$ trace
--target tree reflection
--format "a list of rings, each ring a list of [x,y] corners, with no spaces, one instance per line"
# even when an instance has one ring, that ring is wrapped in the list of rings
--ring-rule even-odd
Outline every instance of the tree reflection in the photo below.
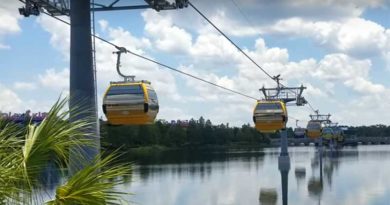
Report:
[[[314,174],[317,170],[317,168],[319,173],[319,177],[313,176],[310,179],[308,183],[308,188],[309,196],[318,199],[318,203],[320,204],[324,188],[323,177],[323,173],[326,180],[328,186],[331,187],[332,185],[332,180],[334,176],[340,165],[340,158],[343,157],[357,158],[359,153],[356,149],[346,149],[322,150],[320,147],[317,154],[312,160],[311,166]]]
[[[321,178],[317,178],[313,177],[309,179],[308,186],[309,195],[313,197],[321,199],[321,196],[323,192],[323,182]]]
[[[315,169],[315,168],[319,166],[319,178],[317,177],[312,176],[309,181],[308,184],[308,188],[309,196],[314,197],[312,198],[318,199],[318,204],[320,204],[323,191],[323,150],[321,145],[318,149],[318,153],[312,161],[312,168],[314,173]]]
[[[138,165],[139,165],[136,170],[139,174],[142,181],[146,181],[150,178],[161,176],[161,175],[172,174],[180,178],[182,176],[191,176],[192,178],[199,177],[204,180],[211,176],[213,169],[224,170],[229,169],[229,164],[233,161],[237,161],[248,167],[250,170],[254,165],[258,170],[258,166],[262,164],[264,160],[264,153],[258,150],[249,152],[247,150],[241,151],[240,150],[227,152],[227,151],[196,150],[191,151],[187,150],[184,151],[181,150],[177,151],[169,151],[161,153],[159,157],[155,157],[153,153],[150,159],[144,161],[142,157],[135,160]]]
[[[304,180],[306,176],[306,171],[305,167],[296,167],[295,170],[295,177],[298,184],[298,185],[302,183]]]
[[[260,205],[275,205],[277,202],[278,195],[276,189],[272,188],[265,188],[260,190],[259,199]]]

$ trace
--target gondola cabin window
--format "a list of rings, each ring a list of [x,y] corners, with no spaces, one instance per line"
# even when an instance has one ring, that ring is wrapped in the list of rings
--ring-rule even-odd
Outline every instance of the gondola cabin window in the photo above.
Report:
[[[282,110],[282,108],[280,104],[281,103],[267,103],[263,104],[259,104],[256,106],[256,110]]]

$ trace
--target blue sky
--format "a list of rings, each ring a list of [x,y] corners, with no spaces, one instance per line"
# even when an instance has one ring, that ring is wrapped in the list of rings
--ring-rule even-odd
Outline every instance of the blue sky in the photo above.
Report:
[[[303,84],[309,88],[303,93],[314,107],[325,113],[331,113],[334,121],[349,125],[390,124],[390,84],[389,80],[390,68],[390,20],[389,1],[382,0],[362,1],[317,1],[307,0],[293,1],[217,0],[212,3],[208,1],[194,0],[194,4],[272,75],[281,74],[285,84],[293,86]],[[191,8],[181,10],[156,12],[152,10],[142,10],[96,13],[97,34],[119,45],[169,65],[199,76],[213,82],[258,98],[262,97],[258,90],[261,86],[276,86],[264,74],[252,64],[209,25]],[[18,15],[17,8],[21,5],[16,1],[0,0],[0,68],[2,72],[0,76],[0,111],[5,112],[19,112],[29,109],[36,111],[46,111],[61,93],[67,95],[69,86],[69,27],[44,15],[37,17],[24,18]],[[123,71],[137,75],[138,79],[146,79],[151,81],[159,97],[161,110],[158,119],[183,119],[205,117],[216,123],[228,123],[239,126],[244,123],[251,123],[252,111],[255,101],[225,92],[200,82],[195,81],[149,63],[128,54],[123,59]],[[115,56],[111,54],[116,49],[97,40],[98,95],[100,99],[109,81],[120,80],[115,71]],[[307,107],[289,107],[289,114],[295,118],[302,119],[301,126],[307,121],[311,110]],[[296,124],[294,120],[290,120],[290,125]]]

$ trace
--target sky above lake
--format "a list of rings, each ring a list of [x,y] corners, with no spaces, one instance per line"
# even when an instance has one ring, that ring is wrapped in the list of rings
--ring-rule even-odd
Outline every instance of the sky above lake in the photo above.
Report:
[[[390,124],[390,0],[299,0],[295,1],[281,0],[270,1],[262,0],[192,0],[193,4],[201,11],[271,75],[281,74],[283,85],[298,86],[302,84],[307,87],[303,94],[313,107],[323,113],[330,113],[333,121],[348,125]],[[190,7],[180,10],[167,11],[141,10],[102,12],[96,13],[96,34],[120,46],[124,46],[130,50],[215,83],[257,98],[263,98],[258,88],[276,86],[273,82],[247,59]],[[69,87],[69,45],[70,39],[69,26],[45,15],[25,18],[19,15],[18,8],[23,5],[17,1],[0,0],[0,111],[5,112],[23,112],[28,109],[34,112],[47,111],[60,95],[67,95]],[[150,80],[160,100],[160,112],[157,119],[186,119],[203,117],[215,123],[226,123],[237,126],[251,122],[254,100],[224,91],[150,63],[126,53],[122,58],[123,72],[136,75],[138,80]],[[120,80],[115,69],[116,56],[112,54],[115,48],[103,42],[96,40],[96,55],[99,108],[99,115],[102,115],[101,98],[110,81]],[[289,125],[295,125],[295,119],[301,119],[299,126],[305,126],[311,112],[309,106],[297,107],[289,106]],[[145,4],[143,0],[123,1],[121,2],[136,5]],[[111,1],[95,0],[100,3],[110,3]]]

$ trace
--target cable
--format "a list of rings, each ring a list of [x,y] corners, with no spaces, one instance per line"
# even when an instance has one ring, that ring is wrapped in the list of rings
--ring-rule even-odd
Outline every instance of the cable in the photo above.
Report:
[[[156,64],[174,71],[187,76],[198,80],[209,84],[225,90],[251,99],[258,100],[257,98],[250,96],[234,90],[227,88],[211,82],[203,79],[199,77],[193,75],[182,71],[169,66],[151,59],[141,55],[135,53],[126,49],[129,53],[133,55],[148,61],[152,62]]]
[[[188,4],[201,16],[211,25],[223,36],[234,46],[248,59],[258,68],[270,78],[274,81],[278,83],[278,87],[280,85],[283,87],[287,87],[281,83],[277,82],[279,81],[271,75],[263,68],[257,63],[247,54],[235,43],[210,20],[198,9],[189,1],[188,0]],[[287,90],[289,91],[295,94],[297,94],[291,90]],[[240,9],[239,9],[240,11],[242,10]],[[235,3],[234,0],[233,2]]]
[[[211,85],[227,91],[240,95],[244,97],[252,99],[257,101],[258,99],[254,97],[244,94],[238,91],[233,90],[209,81],[208,81],[196,76],[182,71],[167,65],[154,60],[141,55],[129,50],[125,47],[126,52],[150,62],[151,62],[166,68],[179,73],[195,79]],[[109,41],[101,37],[92,34],[91,36],[92,36],[118,49],[120,48],[120,47]],[[68,22],[55,16],[53,16],[48,13],[44,11],[41,12],[43,13],[70,26],[71,24]]]
[[[189,1],[188,4],[201,16],[211,25],[223,36],[234,46],[246,57],[270,78],[281,85],[281,86],[286,87],[281,83],[280,83],[263,68],[258,64],[248,55],[236,44],[210,20],[198,9]],[[250,23],[248,19],[244,13],[242,11],[234,0],[232,0],[233,4],[237,7],[240,12],[245,18],[248,22],[249,23]],[[308,104],[313,111],[314,112],[315,110],[309,102],[308,103]],[[287,90],[295,94],[297,94],[297,93],[291,90]]]
[[[126,48],[124,48],[127,52],[133,55],[166,68],[179,73],[211,85],[219,88],[242,96],[248,98],[255,100],[259,100],[257,98],[244,94],[238,91],[233,90],[206,80],[188,73],[182,71],[167,65],[146,57],[129,50]],[[189,2],[190,6],[193,8],[205,19],[217,30],[231,43],[242,53],[253,63],[269,77],[273,80],[276,81],[272,76],[259,65],[251,58],[237,45],[228,37],[217,27],[204,15],[192,4]],[[91,34],[91,36],[100,40],[118,49],[121,48],[115,44],[103,38],[93,34]],[[57,17],[50,14],[45,11],[40,11],[43,13],[57,20],[70,26],[71,24],[68,22],[62,19]],[[308,103],[312,110],[314,110],[312,106]],[[20,1],[24,3],[24,1],[22,0],[18,0]],[[279,84],[283,86],[285,85],[281,84]],[[291,117],[293,119],[297,119],[292,117]],[[234,0],[233,1],[235,4]]]
[[[252,28],[255,27],[250,20],[246,14],[244,13],[235,0],[231,0],[231,1],[238,10],[248,24],[253,30],[254,31],[256,32],[256,30]]]
[[[213,23],[200,11],[189,1],[188,4],[200,15],[211,25],[223,36],[234,46],[245,56],[254,64],[270,78],[276,81],[271,75],[258,64],[248,55],[236,44],[225,34]]]
[[[301,120],[290,115],[287,117],[290,118],[294,120],[297,120],[301,122],[308,122],[304,120]]]
[[[317,111],[315,110],[317,109],[314,109],[312,105],[311,106],[310,102],[307,102],[307,103],[313,112]]]

